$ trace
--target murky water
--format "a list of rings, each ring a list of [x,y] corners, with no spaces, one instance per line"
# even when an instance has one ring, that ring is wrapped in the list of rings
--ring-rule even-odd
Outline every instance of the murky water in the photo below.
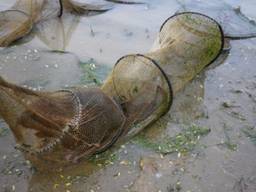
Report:
[[[231,50],[227,57],[222,59],[222,63],[213,65],[192,82],[174,99],[174,103],[170,112],[158,122],[143,133],[151,140],[157,141],[162,139],[164,135],[174,135],[184,127],[188,127],[194,124],[210,128],[211,132],[200,139],[198,144],[193,151],[185,155],[179,153],[175,153],[163,156],[152,149],[138,144],[133,140],[113,148],[105,155],[87,162],[83,162],[63,170],[57,170],[51,173],[42,173],[35,170],[26,162],[21,153],[14,149],[15,142],[13,136],[4,122],[0,121],[0,191],[39,192],[49,191],[64,192],[91,192],[95,191],[112,192],[130,191],[169,192],[177,191],[192,192],[256,192],[256,146],[251,139],[246,136],[242,130],[256,130],[256,69],[255,65],[256,51],[256,39],[254,39],[231,41]],[[118,58],[128,53],[147,52],[150,48],[163,21],[177,11],[185,8],[191,11],[199,11],[221,20],[226,33],[243,34],[255,31],[254,24],[242,16],[247,16],[252,19],[256,19],[255,9],[256,5],[253,0],[237,1],[233,0],[217,1],[187,1],[154,0],[148,1],[149,5],[116,5],[114,9],[104,14],[88,17],[77,17],[71,16],[64,18],[62,23],[55,19],[48,25],[52,36],[45,38],[45,31],[39,28],[17,45],[9,48],[0,50],[0,75],[11,81],[36,89],[53,89],[80,84],[84,74],[82,63],[88,62],[94,64],[97,72],[103,80]],[[1,0],[0,5],[1,10],[11,5],[14,1]],[[51,49],[68,51],[66,53],[52,52]],[[241,12],[232,11],[239,6],[241,7]]]

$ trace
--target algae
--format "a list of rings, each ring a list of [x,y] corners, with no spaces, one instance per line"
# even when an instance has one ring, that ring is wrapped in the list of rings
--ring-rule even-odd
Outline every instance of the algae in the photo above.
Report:
[[[203,136],[207,135],[210,131],[210,129],[205,127],[201,127],[196,125],[191,125],[190,127],[182,129],[182,131],[174,136],[173,137],[167,136],[166,136],[160,140],[162,141],[156,142],[152,142],[151,140],[146,138],[143,134],[138,135],[134,140],[134,144],[135,143],[143,147],[145,147],[153,150],[159,153],[163,154],[167,154],[176,152],[181,153],[187,153],[193,150],[196,146],[201,136]]]
[[[9,131],[9,129],[5,127],[0,127],[0,137],[7,135]]]
[[[101,153],[91,157],[89,160],[89,162],[90,162],[97,165],[101,167],[104,166],[108,166],[106,165],[112,164],[118,159],[118,155],[114,152],[113,152],[110,150],[107,151],[102,153]]]
[[[80,66],[82,70],[83,76],[82,74],[81,81],[80,79],[81,84],[90,86],[100,86],[103,84],[103,80],[105,79],[107,75],[110,70],[109,68],[108,68],[104,65],[100,65],[96,63],[92,58],[91,60],[90,60],[86,62],[80,62]]]
[[[242,130],[243,132],[246,136],[247,137],[251,140],[254,145],[256,145],[256,130],[253,128],[246,128]]]

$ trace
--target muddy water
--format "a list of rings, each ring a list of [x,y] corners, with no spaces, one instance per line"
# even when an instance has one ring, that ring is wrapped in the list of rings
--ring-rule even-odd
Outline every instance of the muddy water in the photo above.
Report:
[[[243,130],[247,129],[251,130],[256,129],[256,69],[255,65],[256,51],[256,39],[247,40],[231,41],[231,49],[227,57],[223,57],[222,61],[211,66],[186,87],[175,99],[172,109],[167,115],[154,125],[148,128],[144,133],[150,140],[160,140],[165,135],[174,135],[192,124],[203,126],[211,129],[210,133],[200,139],[198,144],[194,150],[187,154],[174,153],[163,156],[148,147],[139,145],[132,141],[113,148],[106,154],[95,159],[75,165],[64,170],[57,170],[51,173],[42,173],[37,171],[23,158],[22,154],[14,149],[15,142],[13,136],[4,122],[0,120],[0,191],[39,192],[50,191],[65,192],[91,192],[95,191],[112,192],[132,191],[165,192],[181,191],[188,192],[256,192],[256,146],[251,139],[244,134]],[[103,79],[119,57],[128,53],[145,52],[151,47],[161,23],[168,17],[181,9],[196,10],[216,16],[216,7],[221,7],[226,10],[224,23],[229,23],[232,28],[226,27],[226,32],[237,32],[241,33],[252,32],[256,29],[247,20],[241,19],[231,9],[240,6],[242,13],[252,19],[256,19],[255,9],[256,5],[252,0],[240,1],[229,0],[221,1],[197,1],[192,6],[191,1],[175,1],[163,0],[159,1],[151,0],[148,6],[142,5],[116,5],[114,9],[101,15],[80,18],[74,17],[66,17],[64,23],[66,35],[52,34],[51,38],[54,43],[49,44],[43,37],[44,31],[39,29],[15,46],[0,51],[0,74],[9,80],[36,89],[55,89],[79,84],[85,72],[80,63],[91,61],[101,73]],[[1,0],[0,9],[4,9],[11,5],[11,1]],[[52,52],[52,49],[66,51],[66,53]],[[57,26],[55,20],[49,26]]]

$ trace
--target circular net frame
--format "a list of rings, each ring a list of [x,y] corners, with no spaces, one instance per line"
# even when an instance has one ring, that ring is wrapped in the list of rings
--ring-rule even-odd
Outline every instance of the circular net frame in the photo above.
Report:
[[[201,14],[190,12],[186,12],[172,16],[165,21],[161,28],[158,36],[153,46],[149,52],[143,55],[137,54],[125,56],[118,60],[111,74],[101,89],[106,93],[114,97],[121,105],[127,118],[126,129],[125,133],[129,136],[133,136],[145,127],[159,118],[168,112],[171,106],[173,98],[180,90],[200,72],[220,55],[224,44],[224,36],[221,27],[216,21],[209,17]]]

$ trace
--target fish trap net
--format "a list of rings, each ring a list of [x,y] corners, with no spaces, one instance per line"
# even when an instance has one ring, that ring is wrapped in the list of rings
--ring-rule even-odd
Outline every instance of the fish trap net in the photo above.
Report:
[[[122,107],[127,118],[127,124],[124,132],[128,137],[134,135],[146,126],[155,121],[160,117],[167,113],[172,104],[172,100],[179,91],[201,71],[218,57],[222,51],[224,43],[224,36],[220,25],[214,20],[202,14],[189,12],[185,12],[173,16],[167,19],[161,27],[160,31],[156,40],[149,52],[145,54],[135,54],[125,56],[118,60],[112,72],[109,76],[102,88],[105,93],[113,97]]]

